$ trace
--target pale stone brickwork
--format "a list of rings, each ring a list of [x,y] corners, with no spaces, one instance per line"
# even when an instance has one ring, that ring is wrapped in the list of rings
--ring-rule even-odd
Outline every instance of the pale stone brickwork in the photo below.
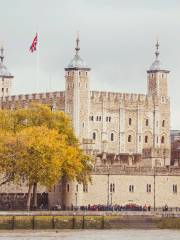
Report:
[[[79,54],[79,38],[77,38],[76,52],[74,57],[65,69],[65,91],[57,92],[12,96],[8,95],[1,95],[0,107],[9,109],[24,108],[28,107],[29,103],[34,101],[46,104],[54,111],[58,110],[65,111],[71,117],[74,130],[84,150],[96,154],[96,165],[106,165],[107,156],[98,159],[98,154],[105,153],[110,154],[114,159],[116,166],[134,165],[147,168],[150,167],[162,167],[170,164],[170,100],[168,94],[168,77],[169,71],[163,68],[159,59],[159,43],[156,44],[156,58],[147,73],[147,94],[134,94],[114,92],[91,91],[89,85],[89,74],[91,70],[81,58]],[[87,192],[83,192],[83,187],[74,182],[70,183],[59,184],[49,193],[51,206],[60,202],[68,206],[72,205],[84,205],[98,203],[107,204],[107,192],[110,186],[106,181],[115,184],[115,192],[110,193],[108,202],[109,204],[112,198],[112,203],[123,204],[131,201],[140,204],[148,203],[153,206],[154,176],[145,170],[141,169],[141,174],[133,174],[133,172],[120,172],[107,174],[102,172],[98,173],[92,172],[92,184],[88,185]],[[180,175],[172,175],[167,169],[164,173],[156,176],[156,202],[158,207],[166,203],[173,206],[178,206],[179,192],[172,194],[172,184],[176,184],[179,189]],[[146,193],[146,185],[151,184],[151,193]],[[128,191],[129,185],[134,185],[134,193]],[[3,84],[4,75],[2,74],[1,84]],[[69,184],[69,191],[67,192],[67,184]],[[124,162],[125,156],[128,156]],[[1,64],[3,59],[1,56]]]
[[[63,205],[64,204],[69,207],[74,206],[85,206],[97,204],[102,204],[106,205],[111,204],[115,205],[116,204],[124,206],[124,205],[132,203],[144,206],[145,204],[149,205],[153,208],[163,207],[166,203],[170,207],[180,207],[180,168],[172,169],[168,169],[162,168],[158,169],[144,168],[124,168],[112,167],[109,169],[106,167],[97,167],[92,174],[92,182],[87,185],[86,188],[81,184],[75,182],[71,183],[67,183],[64,187],[63,195],[60,187],[60,193],[58,188],[55,190],[58,192],[51,193],[50,197],[50,201],[53,201],[54,204],[58,202]],[[52,197],[58,194],[60,194],[58,199]]]
[[[142,154],[145,149],[154,149],[162,154],[156,159],[155,155],[151,155],[147,156],[148,150],[142,159],[146,159],[146,164],[152,165],[152,162],[157,165],[164,166],[164,162],[167,166],[170,162],[170,102],[167,90],[167,79],[169,71],[163,69],[158,58],[158,47],[156,53],[156,59],[150,68],[147,72],[148,88],[148,94],[133,94],[109,92],[90,91],[89,84],[89,75],[90,69],[81,58],[79,55],[79,39],[77,39],[76,54],[70,63],[65,69],[65,77],[66,87],[65,91],[59,92],[12,96],[5,96],[1,98],[1,108],[7,108],[14,109],[20,107],[27,107],[30,102],[35,101],[47,104],[54,110],[60,110],[64,111],[71,116],[72,121],[75,132],[81,143],[87,140],[92,141],[91,147],[96,153],[104,152],[120,154],[123,153],[137,153]]]

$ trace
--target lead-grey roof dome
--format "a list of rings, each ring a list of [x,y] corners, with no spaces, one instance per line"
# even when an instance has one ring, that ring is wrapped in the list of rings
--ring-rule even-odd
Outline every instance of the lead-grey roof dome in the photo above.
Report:
[[[68,68],[88,68],[88,66],[82,58],[77,54],[76,54],[72,60],[70,62],[67,67]]]
[[[0,77],[12,77],[12,74],[8,71],[6,66],[1,62],[0,65]]]
[[[146,72],[157,71],[162,71],[169,72],[169,71],[164,69],[162,64],[160,60],[159,59],[159,43],[157,40],[156,47],[155,56],[156,56],[155,60],[151,65],[148,71]]]
[[[149,70],[151,71],[158,70],[163,70],[161,61],[157,59],[151,64],[153,65],[151,65]]]
[[[79,55],[79,51],[80,49],[79,44],[80,40],[79,39],[79,35],[76,40],[76,49],[75,47],[76,52],[75,56],[73,58],[65,69],[67,70],[70,69],[81,69],[90,70],[90,69],[87,64]]]

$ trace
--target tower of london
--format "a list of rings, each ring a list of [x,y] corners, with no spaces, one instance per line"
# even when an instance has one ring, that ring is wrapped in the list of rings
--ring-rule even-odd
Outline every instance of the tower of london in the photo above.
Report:
[[[80,56],[79,37],[76,41],[75,55],[65,69],[65,91],[58,92],[27,94],[29,95],[11,95],[11,82],[13,77],[8,71],[3,62],[3,49],[1,49],[1,70],[0,74],[1,80],[1,107],[14,109],[18,105],[24,108],[30,102],[34,100],[43,103],[47,104],[54,110],[60,110],[64,111],[71,117],[74,130],[76,135],[86,151],[90,151],[97,154],[103,152],[108,153],[119,154],[142,155],[142,163],[146,165],[157,166],[170,165],[170,100],[168,94],[168,79],[169,71],[164,68],[159,59],[159,43],[156,44],[155,60],[147,71],[147,94],[137,94],[114,92],[92,91],[90,88],[90,83],[89,74],[91,69]]]
[[[169,205],[178,206],[180,197],[179,192],[173,195],[174,184],[180,187],[180,171],[172,172],[170,165],[170,99],[168,93],[168,78],[170,71],[164,68],[159,58],[159,42],[156,43],[155,56],[154,61],[147,70],[147,93],[141,94],[115,92],[93,91],[90,88],[90,73],[91,69],[80,56],[80,42],[79,37],[76,40],[75,54],[73,58],[65,68],[65,91],[39,93],[11,96],[11,82],[13,77],[8,71],[4,64],[3,48],[1,52],[0,74],[1,94],[0,108],[14,109],[18,107],[27,107],[30,102],[35,101],[46,104],[54,111],[60,110],[66,113],[70,116],[75,133],[84,150],[95,157],[96,161],[92,175],[92,183],[84,186],[75,182],[64,184],[60,183],[49,194],[51,205],[59,203],[69,206],[71,205],[106,204],[124,204],[130,201],[139,204],[147,204],[159,206],[169,201]],[[155,204],[154,195],[157,194]],[[156,184],[154,179],[156,174]],[[156,189],[160,189],[156,194]]]

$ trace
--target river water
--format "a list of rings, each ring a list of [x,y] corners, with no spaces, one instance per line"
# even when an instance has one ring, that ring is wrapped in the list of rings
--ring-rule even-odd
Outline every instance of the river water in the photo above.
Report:
[[[22,231],[24,230],[19,231],[13,230],[15,231],[0,231],[0,240],[180,240],[180,229],[179,231],[175,230],[78,230],[44,231]]]

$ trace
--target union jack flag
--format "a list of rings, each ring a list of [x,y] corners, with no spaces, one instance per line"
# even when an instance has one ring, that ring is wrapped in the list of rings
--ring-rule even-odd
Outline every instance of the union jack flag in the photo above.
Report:
[[[37,32],[36,35],[34,38],[29,50],[33,53],[33,52],[37,50],[38,36]]]

